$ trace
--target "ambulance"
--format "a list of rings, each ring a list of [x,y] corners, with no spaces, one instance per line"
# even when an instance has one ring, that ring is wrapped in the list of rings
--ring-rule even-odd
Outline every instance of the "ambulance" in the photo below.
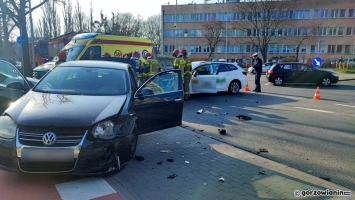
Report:
[[[83,33],[75,35],[72,39],[62,50],[67,52],[67,57],[66,61],[79,60],[97,60],[97,58],[102,57],[108,53],[111,57],[117,57],[122,58],[126,55],[133,52],[138,52],[140,61],[144,63],[144,56],[148,51],[151,55],[155,55],[154,44],[151,40],[144,38],[121,36],[99,33]],[[58,60],[57,55],[53,60],[37,67],[33,71],[33,78],[40,78],[46,73],[55,67],[55,64]]]

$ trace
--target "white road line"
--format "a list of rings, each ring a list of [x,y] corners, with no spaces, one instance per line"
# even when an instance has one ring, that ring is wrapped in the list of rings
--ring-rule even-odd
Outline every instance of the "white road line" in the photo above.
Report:
[[[355,108],[355,106],[348,105],[342,104],[335,104],[335,105],[347,107]]]
[[[296,108],[306,110],[318,112],[327,113],[334,113],[334,112],[323,110],[314,109],[301,107],[294,107]]]

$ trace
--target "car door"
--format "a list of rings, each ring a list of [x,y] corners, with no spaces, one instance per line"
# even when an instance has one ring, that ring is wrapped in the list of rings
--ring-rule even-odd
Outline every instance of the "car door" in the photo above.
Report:
[[[317,70],[316,70],[312,67],[302,64],[298,64],[299,72],[299,77],[298,82],[301,83],[317,83],[319,79],[318,75],[317,74]]]
[[[181,70],[176,69],[157,73],[140,87],[135,94],[135,102],[134,108],[138,118],[138,129],[140,134],[159,130],[172,127],[181,125],[182,121],[183,99],[182,81],[181,74]]]
[[[226,64],[218,64],[216,75],[217,75],[216,82],[216,87],[217,91],[224,91],[227,87],[228,89],[229,84],[232,79],[230,70],[229,69]]]
[[[191,87],[190,87],[192,91],[189,92],[193,93],[215,93],[217,92],[216,87],[216,78],[217,80],[216,68],[213,68],[213,64],[204,64],[194,69],[192,77],[190,83]]]
[[[284,63],[286,64],[282,64],[282,70],[283,68],[282,73],[283,71],[282,76],[284,77],[284,81],[288,83],[294,83],[296,78],[297,68],[297,66],[291,63]]]
[[[8,62],[1,60],[0,61],[0,103],[1,101],[0,108],[0,113],[2,113],[11,103],[15,101],[22,96],[30,89],[30,85],[26,79],[15,66]]]

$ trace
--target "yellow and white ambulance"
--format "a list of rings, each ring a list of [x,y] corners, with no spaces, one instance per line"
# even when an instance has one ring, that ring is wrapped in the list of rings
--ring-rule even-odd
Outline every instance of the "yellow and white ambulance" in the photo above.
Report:
[[[72,39],[62,50],[67,52],[67,57],[66,61],[79,60],[94,60],[98,57],[102,57],[108,53],[112,57],[118,57],[122,58],[126,55],[133,52],[138,52],[140,55],[140,59],[143,63],[144,55],[148,52],[154,55],[154,49],[153,51],[154,44],[151,40],[144,38],[122,36],[112,35],[100,33],[83,33],[75,35]],[[55,67],[55,64],[58,59],[56,56],[52,61],[44,64],[37,67],[33,70],[33,78],[40,78],[47,72]]]

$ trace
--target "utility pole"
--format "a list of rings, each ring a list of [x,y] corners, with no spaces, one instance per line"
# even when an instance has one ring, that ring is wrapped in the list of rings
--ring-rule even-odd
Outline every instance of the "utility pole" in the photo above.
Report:
[[[176,39],[176,34],[177,20],[176,21],[177,13],[177,0],[176,1],[175,9],[175,13],[174,20],[175,20],[174,27],[174,41],[175,39],[174,49],[178,49],[177,48],[176,44],[177,46]]]
[[[228,52],[227,54],[228,48],[228,36],[227,31],[228,33],[227,26],[228,17],[227,10],[227,6],[228,0],[226,0],[225,5],[225,27],[226,25],[225,30],[225,34],[226,34],[225,38],[226,36],[225,47],[225,58],[227,62],[227,56]]]
[[[29,7],[30,21],[31,37],[31,46],[32,56],[31,54],[32,60],[32,68],[33,70],[36,66],[35,63],[36,65],[35,57],[34,42],[34,37],[33,24],[32,15],[31,0],[27,1],[29,2]]]

